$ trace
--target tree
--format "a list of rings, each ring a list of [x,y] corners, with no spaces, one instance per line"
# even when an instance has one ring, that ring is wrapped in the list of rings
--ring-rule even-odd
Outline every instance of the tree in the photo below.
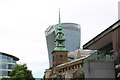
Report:
[[[11,71],[9,75],[12,80],[19,80],[17,79],[22,80],[36,80],[33,78],[32,71],[28,70],[26,64],[17,64],[15,69],[12,71]]]

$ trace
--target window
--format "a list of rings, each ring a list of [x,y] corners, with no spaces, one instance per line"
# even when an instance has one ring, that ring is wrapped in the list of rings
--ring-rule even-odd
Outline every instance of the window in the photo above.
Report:
[[[72,69],[74,69],[74,66],[72,66]]]
[[[8,75],[8,71],[0,71],[2,72],[2,76],[7,76]]]
[[[8,69],[8,64],[2,64],[2,69]]]
[[[0,64],[0,69],[2,69],[2,64]]]
[[[60,55],[60,59],[61,58],[64,56]]]
[[[75,66],[76,70],[78,68],[76,64]]]
[[[54,61],[54,55],[53,57],[53,63]]]
[[[63,67],[63,71],[64,73],[64,69]]]
[[[2,62],[2,55],[0,53],[0,62]]]
[[[67,68],[64,69],[67,71]]]
[[[68,69],[70,70],[70,66]]]
[[[0,71],[0,76],[2,76],[2,71]]]
[[[12,64],[8,64],[8,69],[13,69],[13,65]]]

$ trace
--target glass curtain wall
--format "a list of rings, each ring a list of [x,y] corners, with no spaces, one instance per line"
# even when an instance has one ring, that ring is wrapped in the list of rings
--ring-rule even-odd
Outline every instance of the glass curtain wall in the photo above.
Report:
[[[8,76],[11,70],[13,70],[15,68],[15,64],[16,62],[13,58],[6,55],[0,54],[0,76]]]

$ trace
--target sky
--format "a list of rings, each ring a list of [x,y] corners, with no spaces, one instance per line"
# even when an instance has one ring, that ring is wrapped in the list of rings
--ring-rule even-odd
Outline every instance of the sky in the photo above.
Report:
[[[43,76],[45,69],[49,68],[47,46],[46,44],[45,31],[50,25],[57,24],[58,22],[58,13],[60,7],[61,13],[61,22],[70,22],[80,24],[81,28],[81,47],[90,40],[98,34],[114,23],[118,20],[118,1],[120,0],[0,0],[0,48],[0,52],[2,52],[10,54],[15,56],[19,58],[21,60],[17,63],[26,63],[28,67],[29,70],[32,70],[33,75],[35,78],[39,78],[43,77]]]

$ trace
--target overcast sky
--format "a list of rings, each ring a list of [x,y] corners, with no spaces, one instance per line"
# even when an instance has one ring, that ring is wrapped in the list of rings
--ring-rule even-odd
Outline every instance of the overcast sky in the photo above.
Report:
[[[49,25],[57,24],[58,22],[58,11],[60,7],[61,9],[61,22],[68,22],[77,23],[81,25],[81,47],[82,49],[82,45],[86,43],[102,31],[114,23],[118,20],[118,1],[120,0],[0,0],[0,48],[0,52],[3,52],[14,55],[20,58],[19,64],[20,63],[26,63],[29,69],[32,70],[34,77],[43,77],[44,72],[47,67],[49,69],[47,48],[45,36],[45,31]]]

